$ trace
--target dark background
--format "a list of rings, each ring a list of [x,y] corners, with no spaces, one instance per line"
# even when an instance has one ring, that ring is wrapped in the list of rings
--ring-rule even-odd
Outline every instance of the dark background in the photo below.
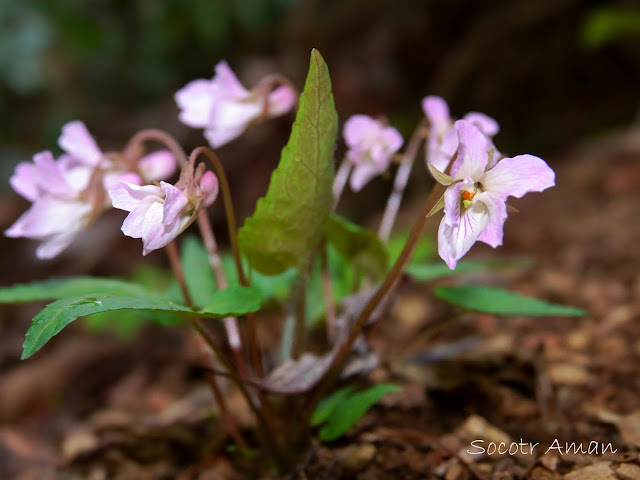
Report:
[[[176,136],[188,150],[205,142],[201,132],[179,124],[173,94],[193,78],[211,78],[214,64],[225,58],[249,88],[266,72],[281,72],[302,88],[311,48],[319,49],[329,66],[341,124],[353,113],[386,114],[407,138],[422,115],[420,100],[429,93],[445,96],[455,116],[477,109],[497,118],[502,128],[495,142],[504,153],[535,153],[553,164],[560,153],[583,140],[631,124],[637,116],[640,75],[639,8],[636,2],[601,2],[582,0],[457,1],[307,0],[184,0],[24,1],[10,0],[0,4],[0,223],[4,231],[28,205],[10,190],[7,180],[16,164],[47,148],[58,154],[57,140],[62,125],[70,120],[83,119],[103,150],[119,149],[137,130],[147,127],[164,128]],[[102,273],[126,270],[129,262],[140,260],[141,241],[124,238],[117,229],[125,214],[113,211],[98,222],[64,256],[49,262],[35,260],[32,241],[1,238],[2,284],[74,272]],[[293,120],[293,114],[263,124],[218,151],[228,169],[240,219],[251,213],[256,198],[263,194]],[[374,181],[356,197],[348,193],[341,208],[356,221],[366,221],[380,212],[389,190],[389,178]],[[422,194],[426,182],[423,162],[417,162],[408,197]],[[221,208],[211,211],[225,244]],[[150,260],[164,262],[164,255],[155,252]],[[337,157],[345,150],[339,141]]]

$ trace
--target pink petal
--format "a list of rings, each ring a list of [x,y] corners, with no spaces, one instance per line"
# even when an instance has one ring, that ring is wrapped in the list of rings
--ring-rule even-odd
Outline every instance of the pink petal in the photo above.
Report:
[[[445,100],[438,96],[427,96],[422,101],[422,108],[429,121],[432,132],[432,136],[441,134],[451,128],[451,121],[449,108]]]
[[[271,92],[268,97],[268,108],[267,112],[268,116],[273,117],[279,116],[285,114],[291,110],[296,101],[296,92],[289,85],[282,85]]]
[[[215,174],[211,171],[206,171],[201,178],[199,186],[201,190],[205,195],[204,204],[207,207],[214,203],[217,197],[219,190],[219,183],[217,178]]]
[[[9,182],[13,189],[24,198],[30,201],[35,201],[39,194],[35,179],[35,170],[36,168],[34,164],[30,162],[21,162],[16,166],[14,174],[10,177]]]
[[[164,180],[170,177],[175,173],[177,166],[176,160],[173,154],[167,150],[158,150],[147,155],[140,159],[138,165],[141,172],[146,180],[153,180],[157,181]]]
[[[488,146],[486,136],[472,124],[465,120],[459,120],[455,122],[455,127],[458,132],[459,139],[458,152],[458,156],[451,169],[451,174],[454,179],[472,178],[473,180],[478,181],[482,178],[488,161]]]
[[[404,140],[401,134],[396,128],[390,126],[382,129],[381,138],[386,145],[389,153],[392,154],[398,151],[402,147]]]
[[[230,98],[239,98],[248,97],[250,94],[246,88],[242,85],[235,74],[228,65],[226,61],[222,60],[215,67],[215,74],[213,81],[216,86],[220,91],[219,93],[225,97]]]
[[[529,192],[540,192],[555,185],[555,175],[552,169],[541,159],[532,155],[527,154],[509,158],[505,158],[498,162],[495,167],[485,173],[481,181],[483,189],[490,192],[503,200],[510,196],[519,198]]]
[[[246,128],[246,125],[236,125],[234,126],[219,126],[206,129],[204,135],[208,142],[213,148],[217,148],[233,140],[243,134]]]
[[[481,202],[486,206],[488,214],[488,221],[486,226],[477,239],[495,248],[502,245],[503,237],[503,229],[504,223],[507,217],[506,205],[504,201],[488,192],[483,192],[474,196],[474,201]]]
[[[463,118],[467,121],[473,124],[485,135],[491,137],[496,135],[499,131],[499,126],[496,120],[482,113],[478,112],[468,112]]]
[[[36,256],[40,259],[50,259],[55,257],[68,247],[72,243],[76,236],[75,232],[62,232],[52,236],[44,241],[36,250]]]
[[[204,128],[209,124],[215,98],[214,88],[211,80],[198,79],[189,83],[175,94],[174,98],[178,106],[181,110],[179,117],[180,121],[189,126],[195,128]]]
[[[79,121],[73,121],[64,125],[62,129],[62,134],[58,141],[61,148],[71,155],[81,160],[85,163],[91,165],[97,165],[100,161],[102,157],[102,153],[83,122]]]
[[[347,146],[350,147],[360,146],[363,140],[370,136],[375,136],[380,128],[379,123],[371,117],[367,115],[358,114],[350,117],[345,123],[343,129],[343,135]]]
[[[138,186],[142,185],[142,180],[138,174],[134,172],[119,172],[108,172],[104,175],[103,180],[103,188],[107,191],[114,186],[120,182]],[[110,201],[108,206],[112,206]]]
[[[363,163],[355,166],[351,173],[350,180],[350,186],[353,191],[356,192],[360,191],[366,183],[367,183],[374,177],[381,173],[379,168],[371,164],[367,163]]]
[[[165,192],[165,198],[163,208],[163,218],[162,223],[166,226],[170,226],[180,222],[180,218],[186,215],[185,208],[190,201],[183,191],[170,184],[161,181],[161,186]]]
[[[160,215],[162,214],[162,200],[155,196],[148,196],[136,204],[124,221],[121,230],[125,235],[134,238],[142,238],[145,230],[145,226],[148,222],[147,217],[149,211],[153,209],[153,211],[159,209]],[[161,215],[158,225],[161,229]]]
[[[429,137],[427,148],[427,162],[431,164],[439,170],[445,172],[458,147],[458,133],[456,129],[452,128],[442,137],[432,136]]]
[[[36,239],[42,239],[51,235],[66,231],[75,232],[82,229],[87,225],[93,206],[84,202],[63,200],[48,196],[39,198],[9,229],[5,231],[5,235],[12,237],[24,237]]]
[[[487,224],[489,217],[486,206],[481,202],[472,202],[469,208],[463,209],[459,201],[455,212],[450,212],[453,217],[458,219],[450,226],[445,220],[444,216],[441,222],[438,233],[438,251],[440,256],[447,264],[449,268],[454,269],[459,259],[466,254],[482,232]]]
[[[138,186],[134,184],[119,182],[112,186],[108,191],[112,201],[113,207],[119,209],[127,211],[132,211],[137,208],[140,202],[150,197],[155,201],[164,202],[164,190],[160,187],[153,185]]]
[[[34,155],[33,159],[35,164],[34,175],[35,180],[39,188],[43,191],[56,196],[67,198],[75,198],[78,192],[70,186],[67,181],[58,165],[55,161],[50,151],[45,151]]]
[[[448,226],[453,226],[460,222],[460,214],[461,192],[463,190],[471,190],[474,186],[472,179],[467,179],[450,185],[445,192],[444,197],[444,215],[443,220]]]

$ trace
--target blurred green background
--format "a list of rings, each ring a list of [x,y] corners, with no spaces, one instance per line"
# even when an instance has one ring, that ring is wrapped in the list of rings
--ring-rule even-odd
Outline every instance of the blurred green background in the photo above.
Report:
[[[0,197],[0,226],[4,231],[28,205],[9,188],[7,180],[16,164],[47,148],[59,152],[56,143],[63,123],[82,118],[104,151],[121,147],[137,130],[146,127],[164,128],[176,136],[189,149],[205,142],[201,134],[178,123],[173,94],[192,79],[212,76],[214,63],[225,58],[249,88],[265,73],[281,72],[302,88],[311,48],[319,48],[329,66],[341,123],[353,113],[385,114],[407,137],[421,116],[420,100],[427,94],[443,94],[456,116],[477,109],[496,118],[503,129],[495,141],[505,153],[531,152],[549,159],[583,139],[634,123],[639,105],[640,65],[640,10],[635,2],[603,2],[580,0],[451,1],[317,0],[5,0],[0,3]],[[293,114],[261,125],[219,151],[229,170],[240,218],[251,212],[256,198],[262,195],[288,134]],[[69,254],[82,259],[67,270],[97,269],[114,244],[138,251],[139,242],[124,238],[112,229],[98,225],[92,236]],[[29,268],[46,268],[31,258],[33,245],[26,241],[1,238],[3,283],[34,278]],[[379,179],[364,190],[356,203],[349,194],[345,200],[356,219],[384,205],[390,182]],[[412,184],[409,195],[421,186],[423,171]],[[122,252],[108,255],[110,269],[118,257]],[[111,221],[117,226],[124,216],[115,214]]]

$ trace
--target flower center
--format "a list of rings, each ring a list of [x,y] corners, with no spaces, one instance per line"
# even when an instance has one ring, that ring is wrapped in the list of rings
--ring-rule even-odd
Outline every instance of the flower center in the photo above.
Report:
[[[471,204],[473,199],[477,191],[474,187],[472,191],[463,190],[461,191],[461,195],[462,201],[464,208],[468,208]]]

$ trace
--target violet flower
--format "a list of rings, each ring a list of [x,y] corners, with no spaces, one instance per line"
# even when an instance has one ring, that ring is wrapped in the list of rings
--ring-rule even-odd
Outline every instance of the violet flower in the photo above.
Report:
[[[471,247],[478,240],[488,244],[494,248],[502,244],[504,223],[507,217],[506,197],[513,196],[519,198],[529,192],[539,192],[555,185],[555,173],[541,158],[527,154],[503,159],[491,166],[490,159],[494,152],[491,143],[483,133],[469,121],[459,119],[455,124],[459,142],[457,159],[452,166],[450,177],[440,172],[435,172],[437,180],[441,183],[449,185],[444,195],[444,215],[440,224],[438,235],[438,252],[450,268],[454,269],[457,262]]]
[[[122,232],[129,237],[143,239],[143,255],[165,246],[173,240],[193,222],[201,205],[208,206],[215,200],[218,192],[218,181],[212,171],[204,172],[204,164],[194,173],[193,166],[189,164],[183,168],[180,179],[175,186],[165,182],[155,185],[141,186],[124,182],[120,182],[108,189],[114,208],[130,211],[121,228]]]
[[[270,92],[266,90],[270,85],[260,84],[250,91],[243,86],[225,61],[221,61],[215,67],[215,75],[211,80],[199,79],[192,81],[175,94],[175,101],[181,110],[179,118],[184,124],[194,128],[205,128],[204,134],[213,148],[220,147],[241,135],[251,123],[262,117],[277,117],[290,111],[296,100],[296,93],[290,85],[281,85]]]
[[[354,115],[345,122],[343,134],[348,149],[346,156],[354,166],[350,179],[350,185],[353,191],[358,191],[374,177],[386,171],[391,162],[393,154],[399,150],[403,144],[403,139],[398,130],[390,126],[386,126],[381,122],[367,115]]]
[[[99,197],[85,192],[89,179],[85,172],[75,169],[71,172],[65,169],[61,163],[55,161],[51,152],[45,151],[34,155],[33,163],[24,162],[18,165],[15,174],[10,178],[10,183],[16,191],[28,200],[33,202],[32,206],[8,229],[4,232],[7,237],[24,237],[42,241],[36,250],[37,257],[43,259],[55,257],[71,243],[77,234],[89,224],[96,211],[101,211],[102,203]]]
[[[111,207],[111,202],[107,194],[107,189],[122,180],[132,184],[139,184],[143,181],[160,180],[172,175],[176,167],[176,160],[168,150],[154,152],[137,161],[126,160],[118,154],[103,154],[82,121],[73,121],[64,125],[58,143],[64,152],[56,161],[49,150],[36,154],[32,162],[20,162],[9,181],[14,190],[33,204],[4,234],[10,237],[24,237],[42,241],[36,252],[38,258],[53,258],[69,246],[77,234],[83,230],[105,209]]]
[[[458,134],[454,129],[448,106],[445,100],[438,96],[426,96],[422,102],[422,107],[430,125],[430,132],[428,140],[426,161],[440,171],[444,172],[458,147]],[[476,126],[486,137],[492,137],[499,132],[499,125],[494,119],[482,113],[476,112],[469,112],[463,118]]]

